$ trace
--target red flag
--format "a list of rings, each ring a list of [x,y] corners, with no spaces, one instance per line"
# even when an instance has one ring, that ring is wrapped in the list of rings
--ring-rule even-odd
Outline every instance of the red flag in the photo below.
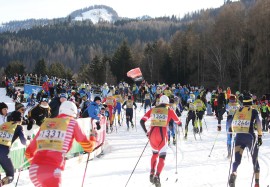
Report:
[[[127,76],[131,78],[135,81],[142,81],[143,79],[143,78],[140,68],[137,68],[133,69],[127,72]]]

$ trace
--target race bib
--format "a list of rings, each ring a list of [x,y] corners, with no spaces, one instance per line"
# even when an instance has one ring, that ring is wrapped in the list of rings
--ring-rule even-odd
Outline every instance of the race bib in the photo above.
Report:
[[[189,110],[194,111],[196,110],[196,106],[192,103],[190,103],[189,106]]]
[[[132,100],[128,100],[126,103],[127,108],[133,108],[133,101]]]
[[[3,145],[10,147],[12,142],[12,140],[16,127],[17,127],[17,123],[9,122],[7,122],[5,123],[0,126],[0,144]]]
[[[239,105],[233,104],[228,104],[228,115],[234,115],[235,111],[239,109]]]
[[[167,125],[168,115],[168,109],[166,108],[154,108],[151,113],[151,126],[156,126],[165,127]]]
[[[109,98],[109,96],[106,100],[106,105],[108,105],[113,106],[114,104],[114,99],[113,98]]]
[[[249,133],[249,130],[251,122],[252,109],[247,107],[244,107],[241,111],[237,110],[234,116],[232,123],[232,128],[233,132],[238,133]]]
[[[201,102],[197,102],[199,103],[196,103],[196,107],[199,108],[201,108],[203,106]]]
[[[61,152],[63,147],[64,141],[66,134],[67,129],[70,119],[56,118],[47,118],[41,126],[39,135],[37,139],[37,144],[38,150],[46,150],[57,151]]]
[[[145,100],[149,100],[150,98],[150,94],[145,94]]]

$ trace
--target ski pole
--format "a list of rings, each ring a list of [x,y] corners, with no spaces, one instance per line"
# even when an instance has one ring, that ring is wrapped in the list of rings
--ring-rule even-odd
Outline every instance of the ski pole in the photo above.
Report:
[[[210,152],[209,157],[210,157],[216,142],[218,136],[220,132],[219,130],[217,134],[217,135],[214,141],[214,143]]]
[[[253,183],[255,175],[256,166],[258,162],[258,159],[259,147],[257,143],[257,139],[256,142],[255,140],[252,148],[251,156],[253,160],[253,156],[255,151],[255,145],[257,149],[256,154],[257,154],[256,157],[256,161],[253,167],[253,174],[251,183],[251,187],[253,186]],[[250,134],[252,137],[252,138],[254,137]]]
[[[178,139],[176,135],[175,137],[176,141],[176,169],[175,174],[178,174],[177,169],[177,160],[178,154],[177,156],[177,151],[178,141],[177,143]],[[176,131],[179,131],[177,129],[176,127]]]
[[[135,110],[135,129],[137,133],[136,121],[136,108]]]
[[[19,180],[20,174],[22,170],[22,169],[25,165],[29,163],[29,161],[33,159],[33,158],[30,159],[22,163],[20,166],[18,177],[16,182],[15,187],[17,187],[18,182]],[[24,160],[23,159],[23,161],[24,161]],[[1,178],[0,177],[0,179],[1,179]]]
[[[83,187],[86,174],[87,169],[90,156],[90,152],[89,151],[87,158],[85,169],[82,182],[82,187]],[[91,134],[92,129],[93,131],[93,119],[91,119],[91,127],[92,127],[90,131],[90,136]],[[93,150],[94,151],[96,148]]]
[[[87,169],[90,156],[90,152],[89,151],[87,159],[84,173],[82,183],[82,187],[83,187],[84,183],[84,181],[86,174]]]
[[[139,158],[130,176],[125,186],[126,187],[127,187],[128,184],[137,166],[146,148],[149,142],[149,138]]]
[[[205,119],[205,117],[204,119],[203,117],[206,128],[207,132],[208,130],[207,124]]]
[[[123,121],[125,113],[125,108],[123,113],[122,111],[121,124],[122,125],[123,125]]]
[[[228,178],[227,186],[229,186],[230,173],[232,164],[232,160],[234,152],[235,145],[235,141],[234,140],[233,145],[231,152],[230,163],[229,171]]]

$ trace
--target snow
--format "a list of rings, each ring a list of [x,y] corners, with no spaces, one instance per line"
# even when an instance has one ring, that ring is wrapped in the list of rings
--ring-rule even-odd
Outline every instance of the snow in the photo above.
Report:
[[[82,21],[88,19],[89,19],[95,24],[99,22],[100,20],[102,21],[106,21],[111,22],[112,20],[112,15],[105,9],[93,9],[91,10],[90,10],[86,12],[82,13],[82,15],[80,16],[75,17],[74,20],[78,21]]]
[[[222,130],[218,137],[216,129],[217,121],[214,116],[204,116],[208,131],[204,122],[203,123],[204,130],[201,141],[197,134],[197,142],[191,132],[191,122],[189,126],[188,140],[183,140],[183,134],[181,128],[177,137],[177,146],[170,146],[168,149],[165,166],[161,175],[161,181],[162,187],[171,187],[175,186],[190,187],[222,187],[227,186],[230,164],[230,160],[226,158],[227,154],[225,124],[225,120],[222,121]],[[84,187],[123,187],[125,186],[137,162],[138,163],[133,173],[127,186],[132,187],[138,186],[143,187],[147,187],[152,186],[149,181],[151,150],[150,145],[146,145],[148,140],[140,126],[139,122],[144,113],[139,107],[136,113],[136,127],[128,132],[125,123],[114,132],[108,135],[105,145],[104,155],[99,158],[95,158],[88,162],[88,166],[84,183]],[[83,155],[69,160],[67,162],[66,168],[62,175],[63,186],[77,187],[81,185],[86,164],[87,155]],[[263,137],[263,144],[260,148],[258,160],[261,168],[260,185],[266,187],[270,182],[269,168],[270,160],[270,152],[269,148],[270,142],[270,136],[266,132]],[[242,187],[251,186],[253,172],[251,158],[246,149],[243,154],[242,162],[238,169],[238,175],[236,181],[236,186]],[[23,187],[33,187],[28,175],[28,171],[21,171],[18,186]],[[1,101],[7,102],[9,106],[12,106],[12,100],[6,97],[4,89],[0,88],[0,97]],[[16,184],[18,173],[16,173],[13,183],[6,187],[12,187]],[[210,157],[209,156],[213,144],[216,137],[217,137],[216,143]],[[185,122],[186,112],[184,112],[181,118],[182,122]],[[10,107],[8,111],[13,111]],[[177,178],[178,182],[174,183]],[[142,155],[139,161],[140,154]]]

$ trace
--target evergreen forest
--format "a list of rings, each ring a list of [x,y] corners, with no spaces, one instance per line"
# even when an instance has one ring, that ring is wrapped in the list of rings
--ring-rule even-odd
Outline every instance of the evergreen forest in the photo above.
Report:
[[[91,21],[72,21],[68,19],[66,21],[27,29],[23,29],[16,32],[6,32],[0,33],[0,61],[1,73],[10,76],[15,73],[30,73],[67,78],[72,76],[80,82],[92,82],[98,84],[107,83],[114,84],[120,81],[133,82],[125,75],[129,70],[136,67],[140,67],[144,77],[150,83],[157,82],[170,84],[174,83],[189,84],[198,86],[202,85],[207,88],[214,88],[218,85],[240,91],[249,90],[254,93],[264,94],[270,91],[270,0],[257,0],[252,3],[243,0],[235,2],[228,2],[217,9],[202,10],[188,14],[180,19],[175,16],[154,18],[143,20],[129,19],[118,20],[112,23],[100,22],[94,25]]]

